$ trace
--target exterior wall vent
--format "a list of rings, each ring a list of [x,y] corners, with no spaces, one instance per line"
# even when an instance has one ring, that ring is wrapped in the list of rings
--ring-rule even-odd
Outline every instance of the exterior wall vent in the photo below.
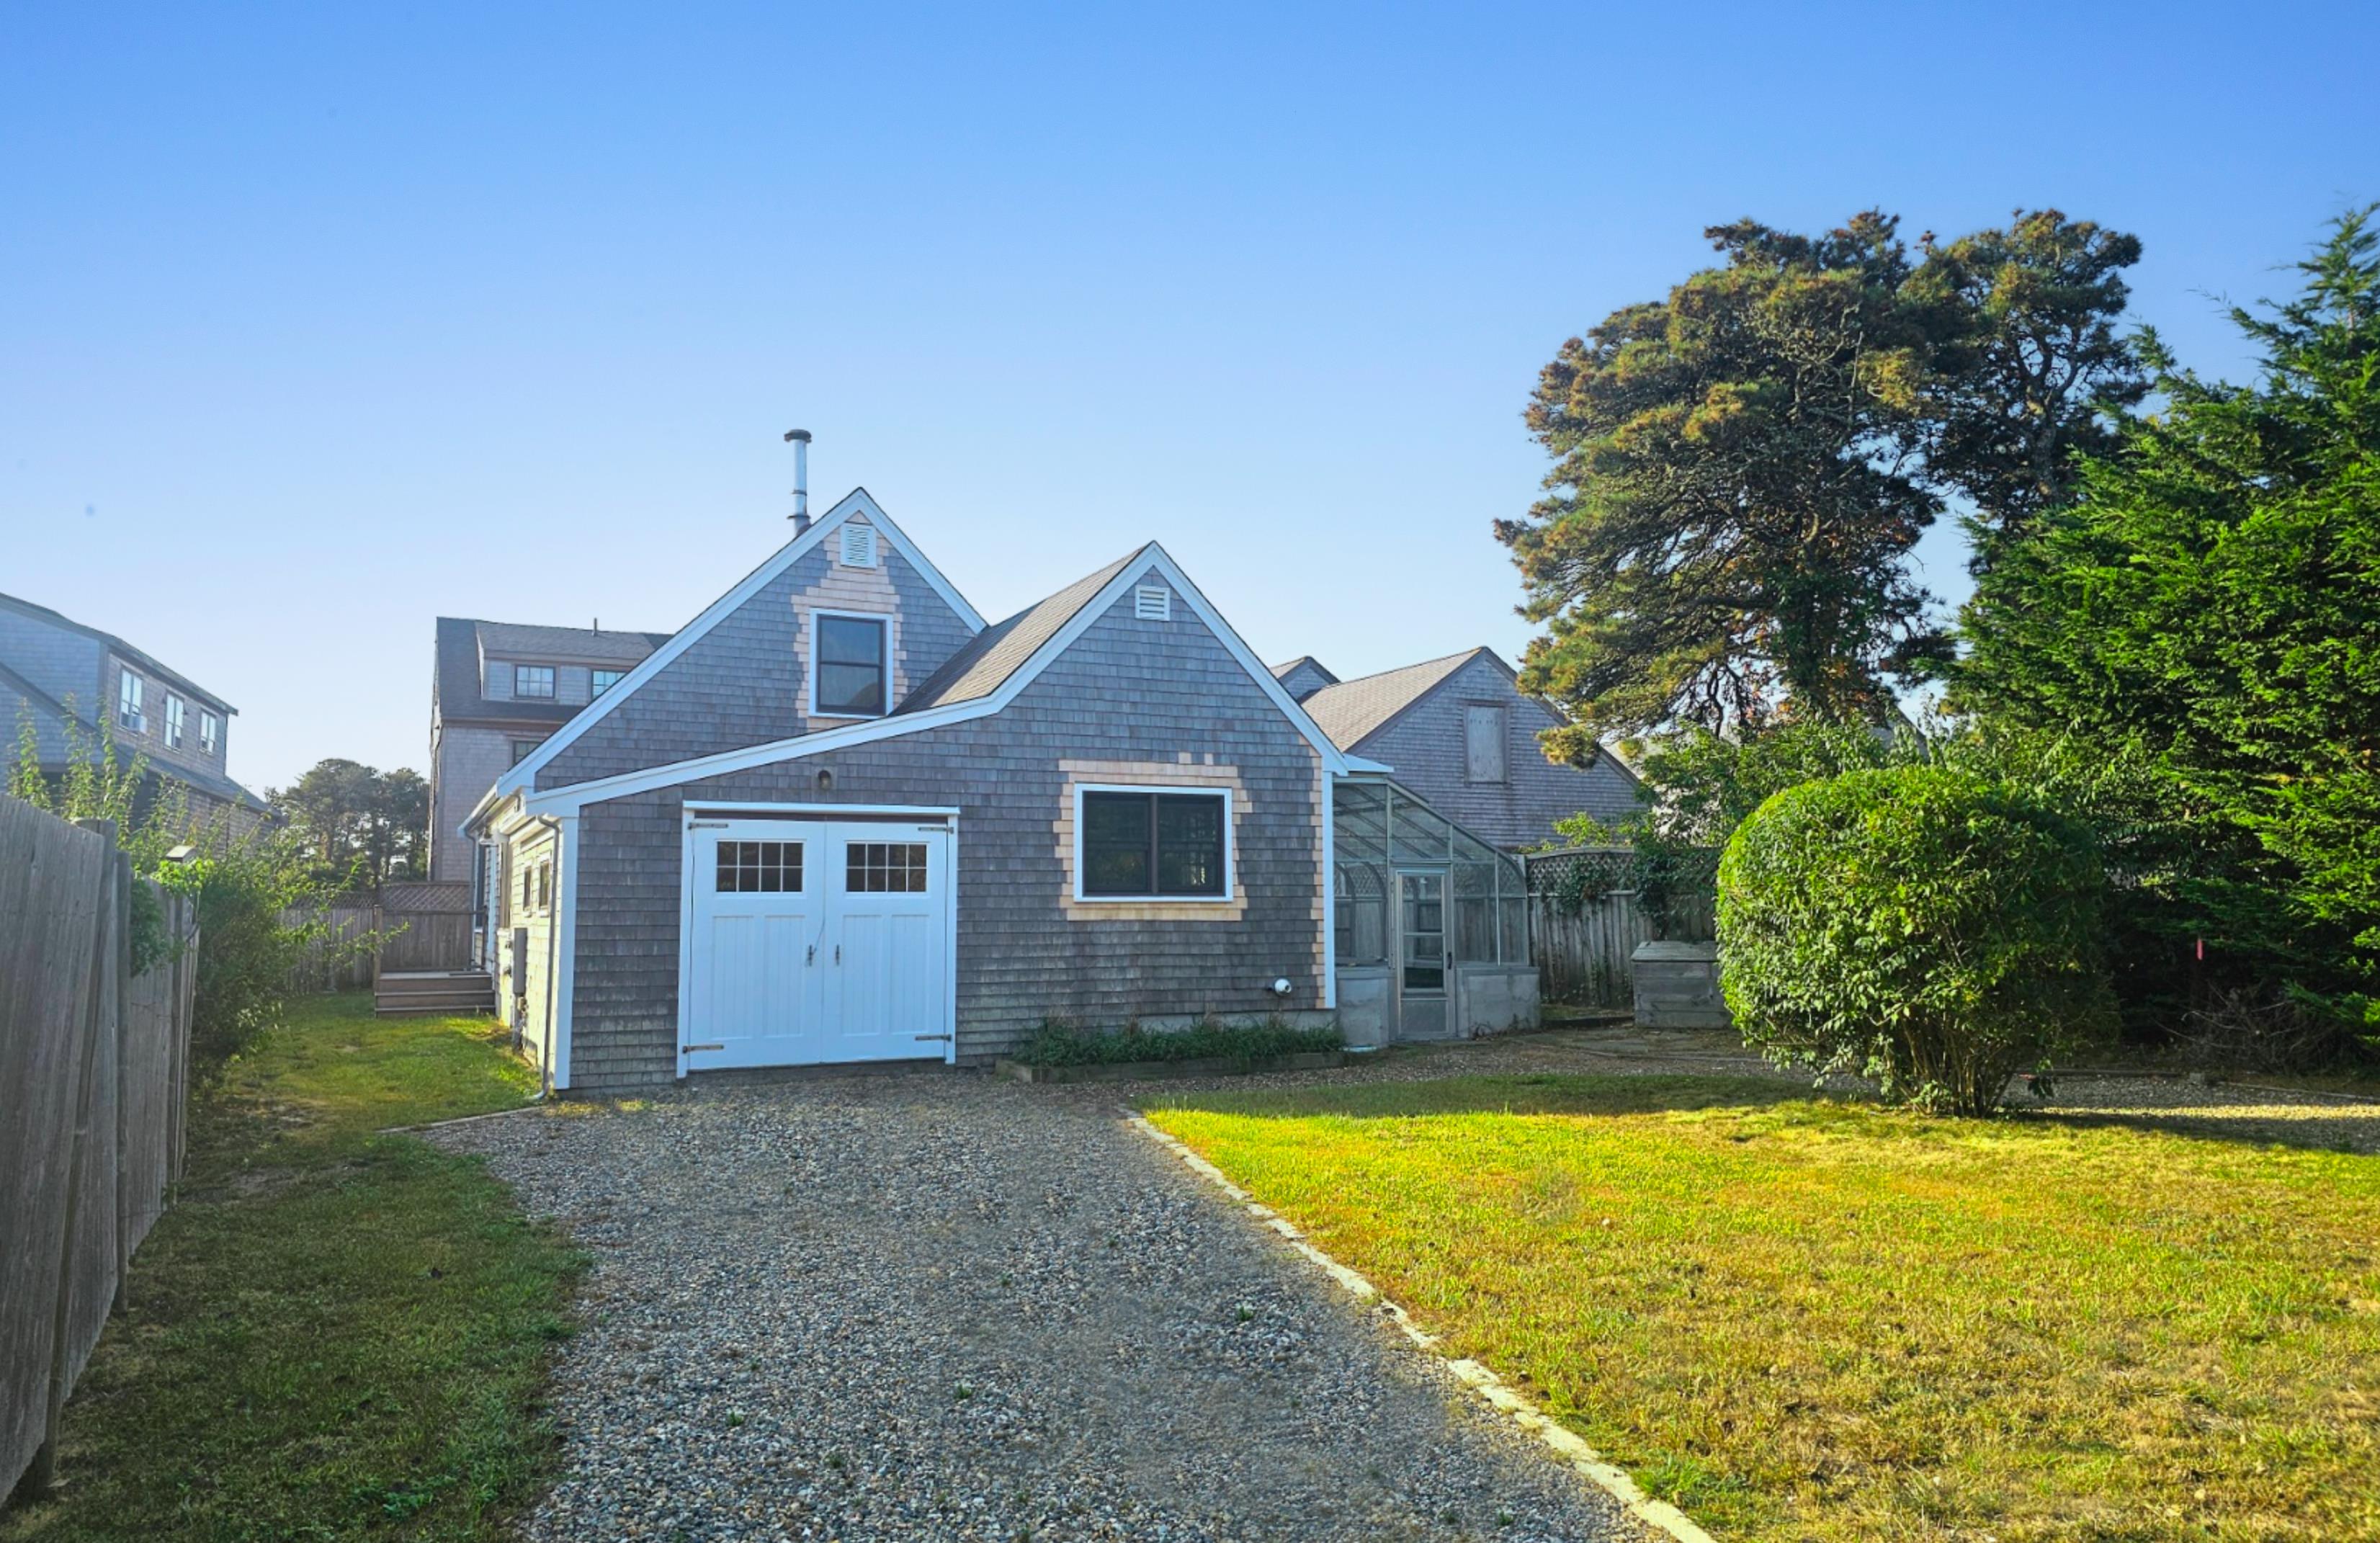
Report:
[[[1140,586],[1135,589],[1135,616],[1138,620],[1165,622],[1171,619],[1171,590],[1163,586]]]
[[[878,565],[877,533],[873,527],[847,521],[839,529],[841,565],[856,567],[874,567]]]

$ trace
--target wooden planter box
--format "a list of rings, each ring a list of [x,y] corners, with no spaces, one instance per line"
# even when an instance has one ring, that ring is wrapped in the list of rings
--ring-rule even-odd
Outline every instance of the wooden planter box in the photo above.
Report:
[[[1344,1065],[1347,1054],[1342,1050],[1240,1060],[1225,1057],[1041,1066],[1002,1058],[996,1063],[996,1075],[1024,1083],[1109,1082],[1172,1077],[1191,1077],[1326,1069]]]

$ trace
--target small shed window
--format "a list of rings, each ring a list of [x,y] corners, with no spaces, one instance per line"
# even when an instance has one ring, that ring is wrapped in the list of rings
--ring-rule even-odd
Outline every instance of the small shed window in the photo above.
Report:
[[[1506,725],[1506,709],[1497,705],[1467,705],[1463,711],[1466,782],[1499,784],[1508,781]]]
[[[886,661],[886,624],[881,619],[820,614],[815,618],[814,712],[821,716],[880,717],[887,710]]]
[[[1227,797],[1221,793],[1151,793],[1087,790],[1081,795],[1079,884],[1083,895],[1099,897],[1220,897],[1226,893]]]
[[[514,691],[515,698],[552,699],[555,694],[555,669],[549,665],[516,664],[515,668]]]

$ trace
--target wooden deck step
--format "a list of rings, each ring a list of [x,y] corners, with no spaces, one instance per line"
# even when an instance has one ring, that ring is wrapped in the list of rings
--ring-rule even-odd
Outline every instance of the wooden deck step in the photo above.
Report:
[[[493,983],[484,971],[424,971],[420,972],[382,972],[375,986],[375,1011],[378,1015],[493,1014],[495,1005]]]

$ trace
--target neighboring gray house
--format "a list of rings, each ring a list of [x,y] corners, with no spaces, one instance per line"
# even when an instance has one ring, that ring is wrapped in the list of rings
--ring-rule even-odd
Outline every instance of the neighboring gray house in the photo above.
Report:
[[[34,603],[0,593],[0,712],[6,712],[6,750],[13,765],[23,723],[30,723],[42,770],[52,776],[65,772],[76,736],[94,747],[103,732],[112,735],[123,763],[144,757],[149,768],[135,809],[142,817],[168,784],[180,791],[195,826],[219,825],[234,835],[245,835],[271,818],[270,805],[228,776],[228,723],[237,711],[225,700],[119,638]]]
[[[440,616],[436,620],[430,754],[431,813],[429,879],[470,883],[476,847],[459,835],[458,825],[497,778],[666,640],[668,634],[504,624]]]
[[[1547,759],[1537,735],[1564,722],[1552,706],[1519,691],[1514,672],[1492,650],[1482,646],[1439,659],[1342,682],[1309,656],[1274,666],[1274,674],[1342,752],[1394,765],[1398,781],[1439,812],[1499,847],[1521,851],[1554,841],[1554,821],[1584,811],[1610,823],[1638,813],[1637,778],[1607,750],[1585,769]]]
[[[1014,1046],[1043,1020],[1160,1027],[1205,1015],[1340,1021],[1354,1043],[1499,1030],[1536,1017],[1517,867],[1395,788],[1390,766],[1342,752],[1153,542],[998,624],[988,624],[863,490],[856,490],[502,774],[460,825],[482,848],[491,963],[523,1036],[556,1088],[600,1092],[650,1086],[715,1069],[880,1059],[982,1063]]]

